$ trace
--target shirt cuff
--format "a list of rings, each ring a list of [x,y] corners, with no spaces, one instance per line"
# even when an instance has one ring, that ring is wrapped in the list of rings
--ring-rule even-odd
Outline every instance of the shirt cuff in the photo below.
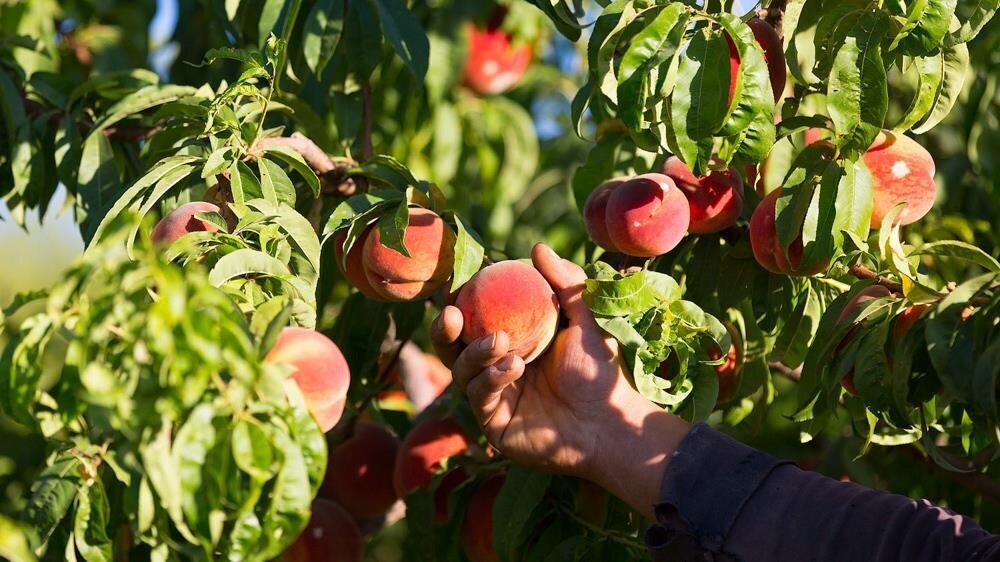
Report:
[[[713,559],[708,553],[720,553],[731,528],[743,506],[761,484],[776,467],[789,463],[747,446],[713,429],[703,423],[698,423],[689,431],[671,458],[663,477],[660,500],[655,510],[657,523],[646,532],[646,543],[656,560],[658,555],[681,548],[686,548],[691,560]]]

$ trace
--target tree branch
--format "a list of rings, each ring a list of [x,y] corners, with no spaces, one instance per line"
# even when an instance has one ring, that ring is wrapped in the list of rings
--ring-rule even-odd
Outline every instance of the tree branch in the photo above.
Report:
[[[882,276],[871,270],[859,264],[856,264],[849,267],[849,273],[853,276],[859,279],[870,280],[876,285],[880,285],[899,295],[903,295],[903,288],[902,284]]]
[[[770,370],[779,374],[793,381],[798,382],[801,378],[802,366],[793,369],[778,361],[769,361],[768,366]]]
[[[760,16],[774,28],[779,37],[783,37],[782,21],[787,2],[787,0],[772,0],[766,9],[760,11]]]
[[[346,197],[354,194],[356,190],[356,184],[347,174],[348,170],[356,164],[349,160],[335,161],[321,148],[314,141],[297,132],[287,137],[272,137],[258,139],[250,149],[249,154],[254,158],[260,158],[266,148],[277,146],[287,147],[301,155],[306,162],[318,175],[323,186],[322,193],[327,194],[334,193]]]

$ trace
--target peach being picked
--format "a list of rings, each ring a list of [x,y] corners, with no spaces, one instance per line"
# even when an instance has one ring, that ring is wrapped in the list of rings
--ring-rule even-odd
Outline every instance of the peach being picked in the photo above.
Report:
[[[616,179],[597,188],[608,192],[595,194],[585,207],[585,220],[588,232],[598,234],[594,241],[606,249],[637,257],[654,257],[668,252],[677,246],[688,230],[690,219],[690,209],[687,199],[670,177],[657,173],[647,173],[618,184]],[[602,216],[599,209],[603,205],[605,210]]]
[[[362,265],[371,289],[381,298],[388,301],[407,301],[425,298],[444,285],[451,275],[454,261],[455,235],[438,214],[423,208],[411,207],[409,211],[408,224],[403,238],[409,257],[382,244],[380,230],[374,227],[365,240],[362,252]]]
[[[742,212],[743,206],[743,183],[738,173],[732,168],[722,171],[713,171],[703,178],[696,177],[688,166],[676,156],[672,156],[665,163],[663,173],[670,177],[686,197],[690,208],[690,219],[688,229],[691,233],[702,234],[718,232],[734,224]]]
[[[559,317],[559,305],[556,295],[544,277],[532,266],[520,261],[508,260],[492,264],[479,271],[462,287],[454,305],[462,312],[464,320],[461,338],[466,344],[499,331],[503,331],[510,337],[510,350],[528,362],[532,361],[548,348],[555,335]]]
[[[349,366],[337,345],[324,335],[316,331],[299,327],[286,327],[280,333],[275,344],[265,357],[265,363],[281,363],[291,365],[293,369],[289,376],[293,379],[301,391],[310,412],[324,432],[331,430],[341,418],[345,405],[350,379]]]
[[[212,203],[199,201],[184,204],[174,210],[160,220],[155,226],[151,234],[151,239],[154,243],[168,245],[186,234],[194,232],[216,232],[220,230],[216,224],[199,219],[195,215],[202,212],[220,212],[220,208]]]

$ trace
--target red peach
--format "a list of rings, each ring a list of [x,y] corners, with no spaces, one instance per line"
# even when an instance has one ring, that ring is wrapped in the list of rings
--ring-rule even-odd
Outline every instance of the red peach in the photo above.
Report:
[[[474,491],[467,509],[461,532],[461,542],[463,551],[470,562],[499,562],[499,557],[494,546],[493,533],[493,507],[497,496],[504,482],[504,476],[496,476],[487,481]]]
[[[294,369],[290,375],[301,391],[311,413],[325,433],[334,427],[341,417],[346,403],[346,396],[350,381],[350,372],[347,362],[336,344],[324,335],[316,331],[299,327],[286,327],[280,333],[274,347],[266,354],[265,363],[285,363],[291,365]]]
[[[718,402],[723,403],[732,399],[737,387],[740,365],[740,358],[736,345],[731,345],[726,356],[726,361],[719,365],[715,365],[714,368],[719,380]],[[722,357],[721,351],[718,347],[714,347],[708,350],[707,354],[710,359],[716,360]]]
[[[220,230],[216,224],[196,218],[196,214],[202,212],[220,212],[220,208],[212,203],[199,201],[184,204],[172,211],[157,223],[151,233],[151,241],[158,244],[170,244],[184,235],[193,232],[216,232]]]
[[[605,250],[613,252],[618,251],[611,240],[607,230],[606,211],[608,199],[614,189],[627,181],[627,177],[618,177],[603,183],[590,193],[584,205],[583,212],[584,223],[587,232],[593,242]]]
[[[435,509],[433,519],[434,524],[445,524],[448,520],[448,499],[451,493],[468,478],[468,472],[464,467],[460,466],[448,472],[443,476],[434,492],[434,501]]]
[[[409,210],[408,224],[403,240],[410,256],[406,256],[382,244],[380,230],[375,227],[366,239],[363,248],[363,263],[366,276],[373,290],[383,299],[391,301],[407,301],[425,298],[445,284],[450,276],[453,268],[455,235],[439,216],[430,210],[414,207]]]
[[[347,255],[345,260],[343,254],[343,246],[347,238],[347,230],[343,231],[334,238],[334,251],[338,268],[346,280],[367,298],[374,300],[383,300],[376,291],[369,281],[365,272],[363,256],[364,244],[374,227],[368,227],[355,241]]]
[[[360,530],[347,512],[334,502],[317,497],[312,504],[312,515],[307,526],[292,545],[284,553],[282,559],[288,562],[362,562],[364,553],[364,544]]]
[[[757,43],[761,46],[767,66],[775,103],[780,99],[785,87],[787,78],[783,42],[771,25],[759,17],[755,17],[747,21]],[[730,58],[730,76],[729,103],[732,104],[740,63],[739,54],[732,39],[727,35]]]
[[[356,519],[366,519],[376,517],[388,511],[398,498],[393,487],[393,469],[400,444],[398,438],[385,428],[367,421],[358,421],[354,426],[352,435],[345,441],[331,449],[321,494],[338,503]]]
[[[786,252],[782,247],[777,235],[776,224],[776,209],[775,205],[781,190],[779,188],[766,196],[754,211],[750,221],[750,236],[752,249],[756,259],[761,266],[774,273],[796,276],[810,276],[824,271],[829,265],[829,260],[821,260],[808,269],[801,269],[803,246],[801,235],[794,240]]]
[[[477,93],[484,95],[494,95],[502,93],[514,87],[524,74],[531,61],[532,54],[530,45],[524,44],[513,46],[508,36],[500,29],[478,29],[471,25],[467,25],[468,57],[463,68],[463,83]]]
[[[892,340],[894,345],[898,345],[903,338],[929,308],[929,305],[918,304],[905,307],[896,317],[892,329]]]
[[[934,204],[936,193],[936,185],[934,181],[935,163],[929,152],[914,140],[902,134],[897,134],[890,131],[883,131],[864,155],[862,159],[873,177],[873,210],[871,220],[871,228],[879,228],[884,218],[896,204],[906,203],[896,219],[902,224],[910,224],[920,219],[928,213]]]
[[[671,178],[687,198],[690,209],[690,223],[688,229],[691,233],[702,234],[718,232],[734,224],[742,212],[743,202],[743,185],[738,173],[732,168],[722,171],[714,171],[702,178],[696,177],[688,166],[675,155],[665,162],[663,173]]]
[[[546,350],[554,338],[559,318],[559,305],[556,295],[544,277],[532,266],[520,261],[508,260],[492,264],[482,269],[462,287],[455,305],[463,314],[464,321],[461,338],[466,344],[502,330],[510,337],[510,350],[529,363]]]
[[[607,230],[612,243],[623,253],[637,257],[652,257],[667,253],[677,246],[688,230],[690,218],[690,210],[687,200],[671,178],[662,174],[651,173],[638,176],[624,183],[613,190],[607,202],[606,217]]]
[[[462,454],[469,448],[471,441],[460,426],[451,419],[427,418],[411,429],[400,446],[395,462],[393,482],[394,489],[399,497],[404,497],[416,489],[429,486],[435,473],[442,467],[442,462],[450,457]]]

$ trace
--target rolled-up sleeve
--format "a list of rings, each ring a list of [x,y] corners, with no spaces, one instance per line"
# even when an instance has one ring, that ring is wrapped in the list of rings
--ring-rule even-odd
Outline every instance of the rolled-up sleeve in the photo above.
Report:
[[[669,461],[663,479],[660,501],[655,508],[657,523],[647,530],[645,540],[654,561],[829,562],[845,560],[891,562],[1000,561],[1000,537],[988,533],[971,520],[925,502],[830,479],[804,470],[747,446],[700,423],[691,429]]]

